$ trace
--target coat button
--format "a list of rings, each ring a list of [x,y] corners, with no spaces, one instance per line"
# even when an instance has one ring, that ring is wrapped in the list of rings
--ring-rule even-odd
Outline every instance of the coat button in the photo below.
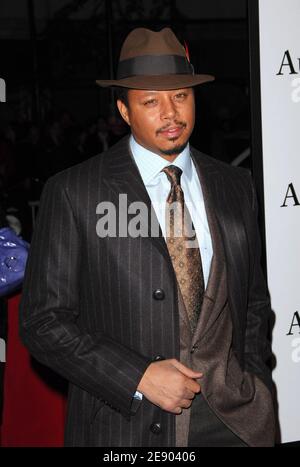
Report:
[[[159,355],[158,355],[154,357],[152,361],[154,362],[159,361],[165,360],[165,358],[163,356]]]
[[[154,299],[159,300],[163,300],[165,298],[165,294],[164,290],[159,288],[160,289],[156,289],[153,293],[153,295]]]
[[[196,352],[194,351],[198,349],[198,345],[194,345],[191,349],[190,353],[194,354],[192,353]]]
[[[151,423],[150,430],[152,433],[157,435],[161,433],[161,424],[159,423],[153,423],[152,425]]]

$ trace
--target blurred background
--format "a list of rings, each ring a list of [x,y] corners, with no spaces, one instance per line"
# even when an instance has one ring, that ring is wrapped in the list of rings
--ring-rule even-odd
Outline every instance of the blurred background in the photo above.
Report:
[[[191,143],[199,149],[225,162],[251,167],[250,146],[249,55],[247,12],[246,0],[139,0],[0,0],[0,77],[6,81],[6,102],[0,102],[0,204],[6,210],[10,224],[30,242],[43,185],[49,177],[106,149],[129,131],[116,110],[113,91],[102,89],[95,84],[95,80],[101,78],[114,78],[121,46],[128,32],[136,27],[145,27],[155,30],[170,26],[181,41],[187,43],[191,60],[196,72],[216,75],[216,81],[196,88],[197,112],[196,124]]]

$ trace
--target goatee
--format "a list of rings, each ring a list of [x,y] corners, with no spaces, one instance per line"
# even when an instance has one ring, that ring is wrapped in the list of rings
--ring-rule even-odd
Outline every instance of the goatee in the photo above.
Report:
[[[171,149],[163,150],[165,149],[160,149],[160,152],[165,155],[168,156],[177,155],[181,153],[184,150],[188,143],[188,141],[185,142],[185,143],[176,146]]]

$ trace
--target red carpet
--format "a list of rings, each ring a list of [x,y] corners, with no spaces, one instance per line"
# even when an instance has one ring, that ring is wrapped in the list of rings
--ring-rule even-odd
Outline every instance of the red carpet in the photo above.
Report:
[[[3,422],[1,429],[1,446],[6,447],[59,447],[63,445],[64,422],[66,403],[66,383],[58,376],[50,370],[34,361],[20,341],[18,334],[18,310],[20,294],[9,299],[8,304],[8,336],[5,373]]]

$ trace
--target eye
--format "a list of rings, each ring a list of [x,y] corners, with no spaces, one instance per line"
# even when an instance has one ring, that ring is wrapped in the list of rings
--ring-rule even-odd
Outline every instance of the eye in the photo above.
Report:
[[[148,106],[155,105],[156,103],[156,99],[152,98],[154,99],[149,99],[143,103],[143,105]]]
[[[180,92],[182,93],[179,93],[175,95],[175,99],[181,101],[185,99],[187,95],[185,92]]]

